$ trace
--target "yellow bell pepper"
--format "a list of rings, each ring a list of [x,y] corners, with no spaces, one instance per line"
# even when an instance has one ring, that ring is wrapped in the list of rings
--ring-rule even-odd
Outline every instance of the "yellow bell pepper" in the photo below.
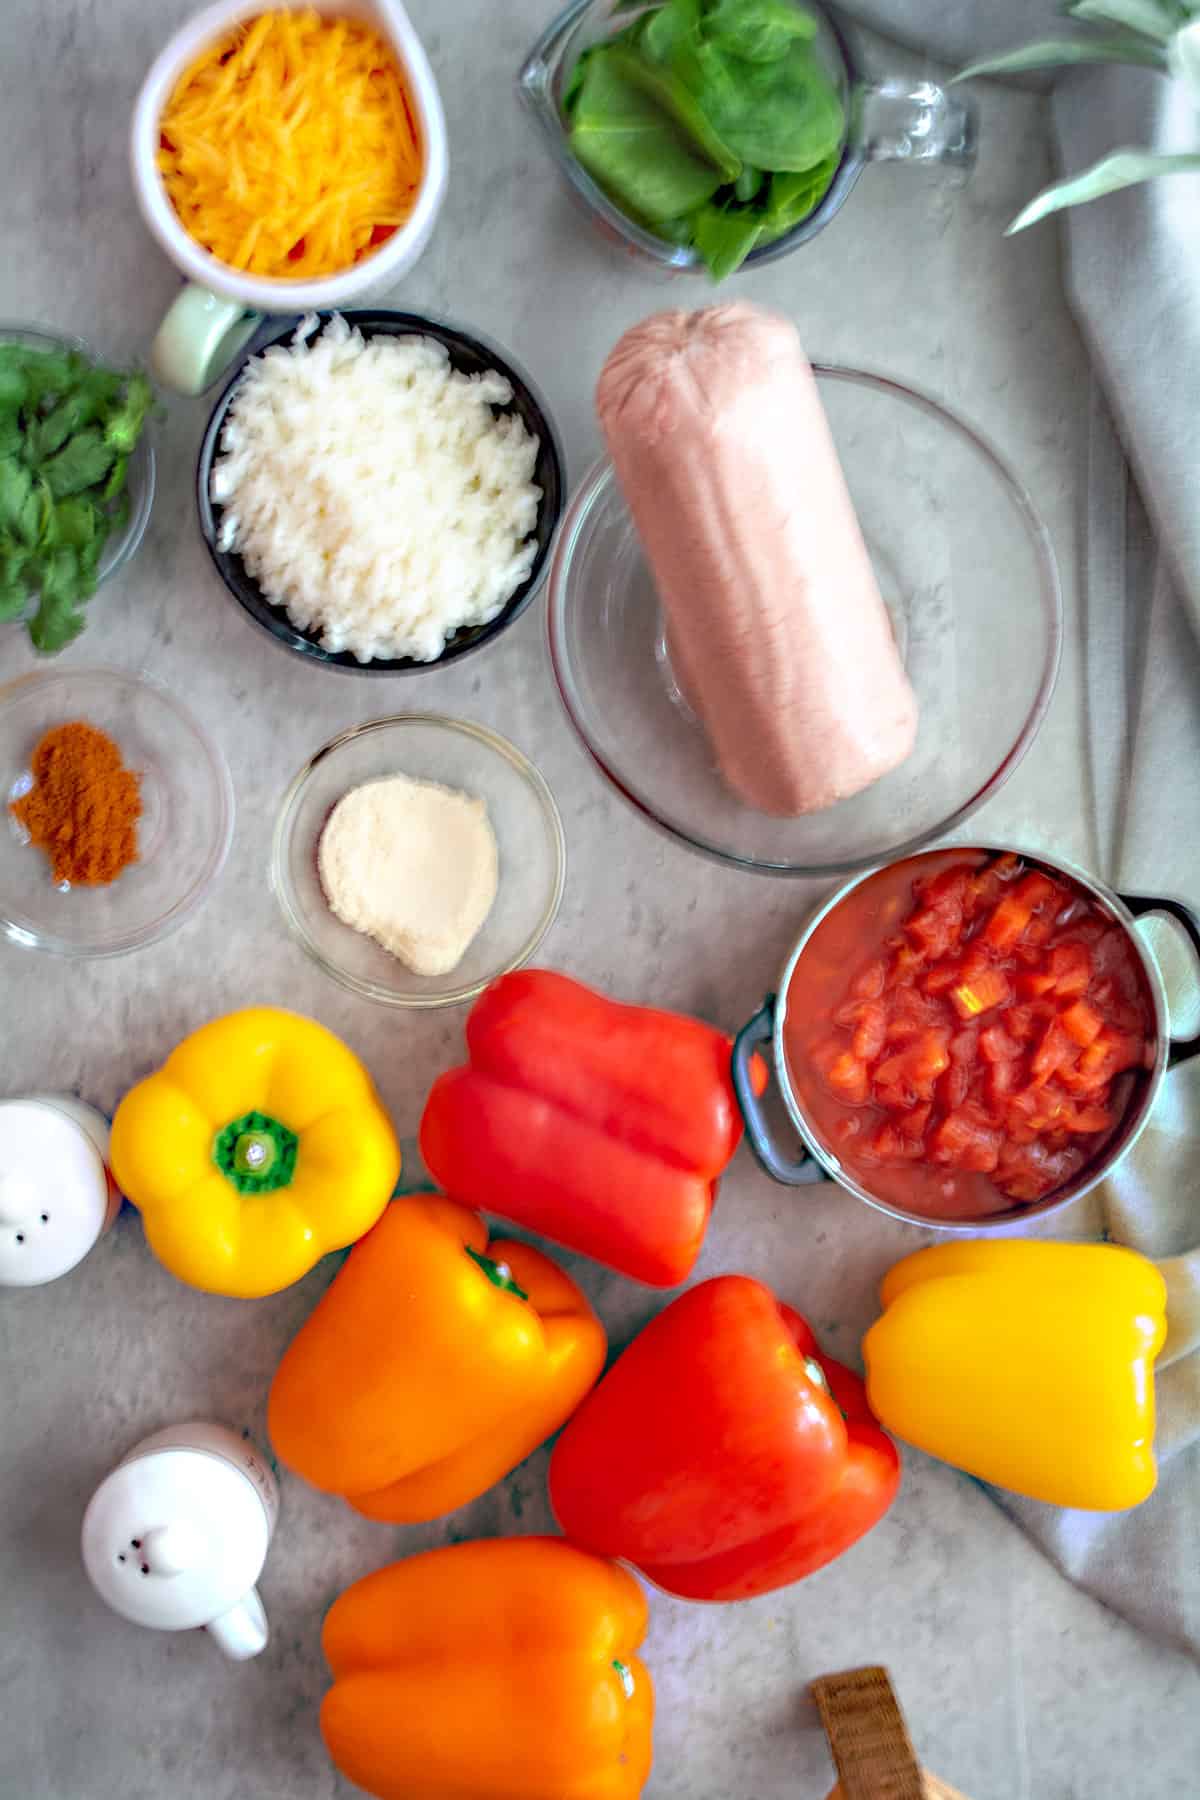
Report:
[[[365,1516],[396,1523],[425,1522],[466,1504],[494,1485],[566,1422],[599,1377],[606,1355],[605,1332],[578,1286],[538,1249],[516,1242],[492,1241],[480,1216],[439,1195],[411,1195],[394,1201],[376,1227],[359,1244],[287,1350],[275,1375],[269,1398],[268,1429],[279,1459],[318,1488],[342,1495]]]
[[[1054,1505],[1106,1511],[1132,1508],[1146,1499],[1155,1487],[1153,1361],[1166,1336],[1165,1284],[1156,1266],[1134,1252],[1117,1246],[1023,1240],[971,1240],[924,1249],[895,1265],[881,1285],[883,1313],[863,1342],[870,1405],[884,1426],[902,1439],[985,1481]]]
[[[379,1800],[637,1800],[649,1775],[654,1701],[650,1675],[635,1653],[646,1632],[647,1604],[639,1585],[626,1570],[557,1539],[521,1538],[466,1543],[428,1551],[369,1575],[342,1594],[327,1614],[321,1642],[336,1683],[325,1696],[319,1721],[328,1752],[342,1774]]]
[[[399,1144],[366,1069],[345,1044],[321,1025],[298,1014],[266,1007],[239,1011],[204,1025],[176,1047],[162,1068],[135,1086],[120,1103],[112,1127],[112,1168],[120,1190],[141,1210],[149,1246],[172,1273],[195,1288],[230,1296],[257,1298],[297,1282],[324,1254],[356,1240],[376,1222],[394,1190],[401,1164]]]

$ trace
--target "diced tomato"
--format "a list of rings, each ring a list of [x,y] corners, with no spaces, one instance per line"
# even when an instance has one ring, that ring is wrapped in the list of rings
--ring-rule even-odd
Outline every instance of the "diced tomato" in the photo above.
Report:
[[[1145,1061],[1154,1023],[1140,964],[1126,934],[1082,891],[1006,854],[979,868],[948,853],[906,887],[896,878],[877,903],[872,953],[826,1001],[831,1037],[807,1036],[826,1111],[815,1115],[850,1160],[907,1171],[915,1206],[927,1192],[933,1210],[953,1216],[958,1199],[968,1216],[985,1177],[1012,1200],[1034,1201],[1071,1180],[1119,1121],[1129,1085],[1115,1078]],[[828,962],[835,983],[840,962]]]
[[[965,1170],[987,1173],[997,1169],[1002,1141],[1001,1131],[958,1109],[948,1114],[933,1132],[929,1141],[931,1159],[936,1162],[947,1163]]]
[[[862,1104],[867,1100],[869,1091],[869,1076],[865,1065],[849,1052],[843,1052],[830,1066],[826,1073],[826,1081],[833,1092],[844,1100],[852,1104]]]
[[[1069,1110],[1069,1129],[1074,1132],[1084,1134],[1100,1133],[1108,1130],[1114,1122],[1112,1114],[1105,1108],[1099,1105],[1075,1104]]]
[[[961,905],[940,904],[935,907],[926,907],[919,911],[905,924],[904,929],[914,949],[927,959],[944,957],[957,943],[961,935],[963,921]]]
[[[965,1064],[952,1062],[950,1066],[937,1081],[936,1090],[937,1105],[944,1111],[951,1111],[963,1104],[970,1092],[970,1070]]]
[[[925,1148],[923,1139],[906,1136],[898,1123],[888,1121],[880,1125],[873,1138],[873,1147],[876,1155],[885,1160],[916,1161],[923,1157]]]
[[[1049,971],[1053,978],[1054,992],[1064,999],[1077,998],[1086,992],[1092,972],[1092,964],[1087,950],[1082,944],[1069,943],[1054,946],[1050,952]]]
[[[1003,952],[1010,950],[1020,937],[1032,915],[1032,908],[1028,906],[1015,894],[1006,895],[996,906],[983,929],[983,938],[998,951]]]
[[[1036,1083],[1045,1081],[1052,1075],[1076,1062],[1079,1053],[1078,1046],[1055,1018],[1047,1027],[1034,1051],[1030,1066],[1031,1080]]]
[[[989,1063],[994,1065],[1006,1062],[1020,1055],[1022,1046],[1005,1028],[1002,1024],[994,1023],[982,1029],[979,1038],[979,1046],[982,1057]]]
[[[851,1048],[854,1056],[864,1063],[873,1062],[882,1053],[886,1041],[888,1018],[887,1010],[883,1003],[877,1000],[864,1003],[852,1039]]]
[[[1013,1059],[996,1061],[990,1064],[985,1079],[984,1090],[994,1117],[1003,1117],[1008,1096],[1012,1093],[1017,1077],[1017,1064]]]
[[[1064,891],[1047,875],[1039,871],[1033,871],[1023,877],[1016,887],[1015,894],[1033,910],[1043,906],[1049,901],[1058,898]]]
[[[1103,1027],[1103,1021],[1099,1014],[1083,1000],[1076,1000],[1060,1014],[1062,1026],[1075,1042],[1083,1048],[1087,1048],[1099,1035]]]
[[[988,969],[950,989],[951,1002],[962,1019],[969,1019],[1003,1004],[1011,998],[1012,991],[1008,979],[1000,969]]]
[[[932,1112],[932,1105],[927,1103],[901,1114],[896,1121],[896,1127],[902,1137],[911,1142],[923,1142]]]
[[[919,984],[925,994],[935,996],[945,992],[961,979],[961,965],[951,960],[933,964],[922,977]]]
[[[875,958],[865,966],[852,981],[850,991],[855,999],[866,1001],[874,1000],[883,994],[888,967],[882,958]]]

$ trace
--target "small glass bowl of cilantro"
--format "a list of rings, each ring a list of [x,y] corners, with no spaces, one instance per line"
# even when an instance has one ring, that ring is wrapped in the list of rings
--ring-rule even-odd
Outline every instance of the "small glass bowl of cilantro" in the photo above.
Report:
[[[84,628],[87,604],[98,587],[134,556],[146,529],[155,491],[155,456],[145,425],[154,396],[147,376],[107,365],[82,340],[30,326],[0,324],[0,623],[23,622],[35,650],[48,656],[66,647]]]

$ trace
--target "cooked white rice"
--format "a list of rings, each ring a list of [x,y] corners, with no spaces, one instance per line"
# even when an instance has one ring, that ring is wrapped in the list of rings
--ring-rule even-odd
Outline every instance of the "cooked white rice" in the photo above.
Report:
[[[331,652],[351,652],[360,662],[405,657],[431,662],[456,630],[492,620],[529,574],[536,555],[535,529],[541,490],[531,481],[539,444],[516,415],[492,412],[512,399],[511,383],[496,371],[470,377],[453,370],[444,347],[427,337],[365,339],[337,315],[310,344],[317,320],[304,320],[291,345],[274,347],[250,362],[228,410],[211,479],[211,500],[223,508],[220,545],[237,552],[266,597]]]

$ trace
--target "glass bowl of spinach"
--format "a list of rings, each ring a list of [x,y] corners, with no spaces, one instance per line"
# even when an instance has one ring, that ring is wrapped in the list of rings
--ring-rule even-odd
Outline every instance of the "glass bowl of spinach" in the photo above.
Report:
[[[570,189],[607,233],[624,247],[670,269],[705,269],[718,281],[744,265],[772,261],[814,236],[839,211],[867,161],[942,162],[966,171],[974,162],[976,133],[972,105],[927,82],[867,78],[852,32],[836,13],[808,0],[574,0],[535,44],[518,76],[519,90]]]
[[[98,587],[131,560],[147,528],[155,491],[155,455],[146,424],[154,395],[147,377],[106,364],[83,340],[30,325],[0,323],[0,622],[24,623],[36,651],[51,655],[69,644],[84,629],[86,605]]]

